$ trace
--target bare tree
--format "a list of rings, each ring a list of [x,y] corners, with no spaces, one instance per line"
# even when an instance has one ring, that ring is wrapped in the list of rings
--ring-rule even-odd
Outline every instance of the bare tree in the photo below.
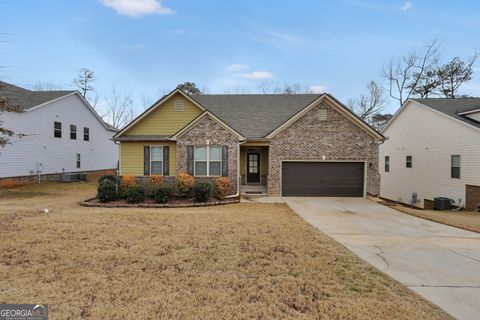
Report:
[[[382,86],[378,84],[374,81],[370,81],[367,85],[367,94],[361,94],[359,98],[355,99],[350,99],[347,103],[348,107],[359,117],[371,124],[372,117],[376,114],[380,114],[384,109],[385,105],[385,95]]]
[[[10,139],[15,136],[22,138],[24,134],[15,133],[12,129],[5,127],[3,122],[1,116],[3,112],[21,112],[24,110],[20,106],[14,105],[9,102],[8,98],[3,95],[2,90],[4,86],[2,82],[0,82],[0,147],[2,148],[6,146],[6,145],[10,143]]]
[[[375,114],[370,118],[370,122],[371,126],[375,128],[379,132],[383,130],[383,129],[386,125],[393,117],[393,115],[391,114]]]
[[[117,128],[121,128],[123,127],[134,119],[133,103],[133,99],[127,94],[121,95],[118,94],[114,88],[111,94],[106,100],[106,110],[103,115],[103,119],[108,123]]]
[[[83,68],[79,70],[77,77],[73,81],[84,98],[88,100],[87,95],[89,92],[94,90],[93,83],[95,80],[95,76],[94,72],[86,68]]]
[[[58,87],[52,83],[39,81],[40,82],[38,82],[32,86],[32,89],[36,91],[53,91],[58,90]]]
[[[390,97],[398,101],[400,106],[414,94],[417,87],[427,70],[431,70],[438,63],[439,57],[439,43],[435,40],[427,44],[421,52],[414,51],[400,58],[394,60],[393,58],[384,66],[383,75],[387,80],[389,85],[389,93]]]
[[[476,51],[473,56],[469,58],[469,59],[466,63],[458,57],[454,57],[451,61],[440,67],[437,73],[440,80],[441,92],[446,98],[456,98],[458,95],[458,91],[461,85],[471,80],[473,73],[473,66],[480,54],[480,52]]]
[[[244,87],[238,86],[233,88],[227,89],[223,89],[222,92],[224,94],[244,94],[248,93],[248,90]]]

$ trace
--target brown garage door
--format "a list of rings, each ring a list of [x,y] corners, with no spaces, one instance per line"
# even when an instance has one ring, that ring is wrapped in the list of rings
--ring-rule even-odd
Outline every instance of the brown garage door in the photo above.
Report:
[[[344,197],[362,197],[364,185],[364,163],[352,162],[282,162],[282,196],[321,196]]]

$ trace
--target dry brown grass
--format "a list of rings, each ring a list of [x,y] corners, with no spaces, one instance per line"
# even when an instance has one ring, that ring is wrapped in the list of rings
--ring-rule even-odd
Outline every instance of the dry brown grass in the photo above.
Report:
[[[49,184],[40,186],[24,186],[17,192],[0,191],[0,303],[48,303],[52,319],[344,319],[451,319],[447,314],[361,260],[339,244],[305,223],[285,205],[263,204],[244,204],[205,208],[171,209],[108,209],[79,207],[76,202],[94,195],[94,186],[89,184]],[[45,207],[51,209],[48,215],[39,212]]]
[[[437,222],[471,231],[480,233],[480,213],[476,212],[462,211],[455,212],[445,211],[425,210],[415,209],[410,208],[400,205],[392,205],[391,207],[399,211],[418,217]]]

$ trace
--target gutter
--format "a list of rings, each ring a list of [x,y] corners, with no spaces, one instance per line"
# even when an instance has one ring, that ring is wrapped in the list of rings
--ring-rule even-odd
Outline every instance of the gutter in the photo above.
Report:
[[[239,141],[238,145],[237,160],[237,192],[236,194],[225,197],[226,199],[231,198],[238,197],[240,194],[240,177],[241,179],[240,170],[240,150],[241,144],[247,143],[245,142],[248,140],[244,139],[243,141]]]

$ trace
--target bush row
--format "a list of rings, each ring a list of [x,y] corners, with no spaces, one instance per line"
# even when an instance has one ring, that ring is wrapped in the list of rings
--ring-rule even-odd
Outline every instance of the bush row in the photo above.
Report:
[[[129,203],[136,203],[144,201],[147,198],[152,198],[159,203],[166,203],[175,198],[188,199],[192,199],[197,202],[206,202],[213,196],[221,199],[227,196],[231,189],[232,184],[231,180],[225,177],[221,177],[212,182],[207,180],[198,180],[186,173],[181,172],[176,178],[174,183],[165,180],[163,176],[153,175],[145,178],[127,175],[123,176],[110,175],[104,175],[99,178],[99,182],[97,190],[97,199],[102,202],[107,202],[119,199],[124,199]]]

